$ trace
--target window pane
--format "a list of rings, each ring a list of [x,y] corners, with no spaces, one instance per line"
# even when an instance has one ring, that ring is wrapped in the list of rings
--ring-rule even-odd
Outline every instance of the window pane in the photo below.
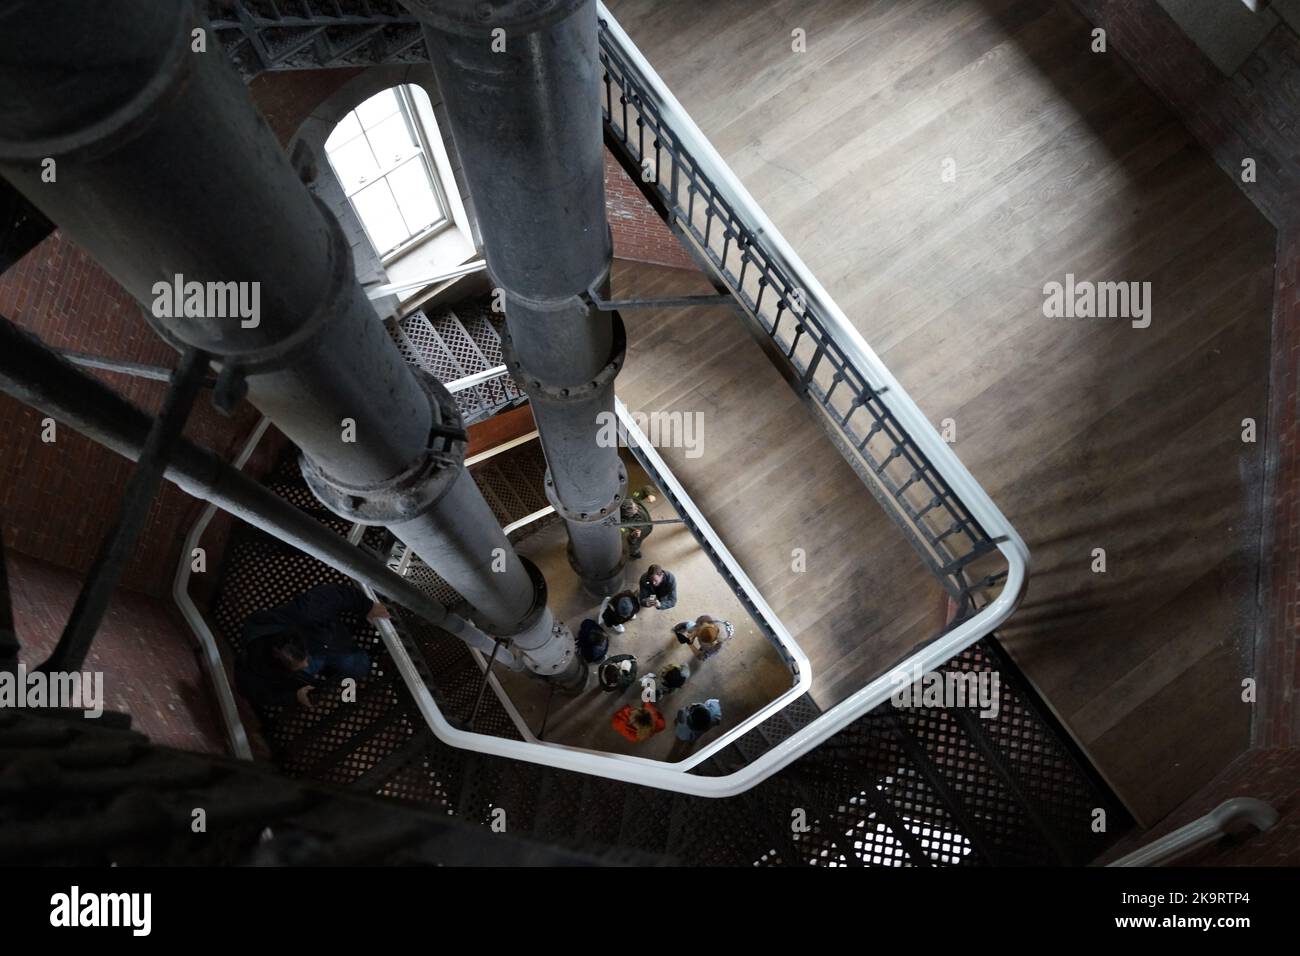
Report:
[[[396,198],[408,230],[413,236],[443,219],[438,206],[423,159],[418,157],[401,166],[387,177],[393,194]]]
[[[335,127],[326,142],[326,152],[331,152],[339,148],[349,140],[361,134],[362,130],[354,111],[350,111]]]
[[[364,189],[352,198],[354,205],[380,255],[387,253],[408,238],[409,234],[386,181],[381,180]]]
[[[345,191],[350,194],[366,183],[374,180],[380,171],[366,138],[363,136],[353,139],[334,151],[327,150],[327,154],[337,176]]]
[[[391,88],[371,97],[357,107],[356,111],[364,128],[368,131],[372,129],[389,116],[398,111],[399,105],[395,89]]]
[[[417,145],[412,138],[404,116],[399,111],[381,122],[367,133],[375,156],[382,167],[386,168],[403,159],[407,158],[417,149]]]

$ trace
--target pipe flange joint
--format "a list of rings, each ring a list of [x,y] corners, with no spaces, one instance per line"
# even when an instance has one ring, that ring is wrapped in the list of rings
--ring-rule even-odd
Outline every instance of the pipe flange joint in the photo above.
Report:
[[[566,507],[560,499],[549,467],[544,478],[544,488],[548,502],[563,519],[570,522],[595,525],[617,526],[620,521],[620,508],[627,494],[628,482],[627,470],[621,459],[618,459],[618,489],[607,504],[598,508],[588,509],[573,509]]]
[[[549,677],[563,673],[570,668],[574,657],[577,653],[576,642],[570,629],[558,620],[552,624],[551,633],[551,641],[562,641],[565,649],[563,655],[553,660],[548,664],[541,664],[535,661],[527,652],[516,649],[521,657],[528,661],[533,665],[530,669],[533,674],[542,677]]]
[[[397,476],[375,484],[359,485],[345,483],[325,473],[321,467],[304,454],[301,459],[302,476],[314,495],[332,511],[350,521],[366,525],[392,525],[412,520],[431,509],[461,474],[467,437],[454,399],[439,382],[426,372],[412,369],[430,402],[433,422],[426,447],[413,464]]]
[[[624,364],[627,346],[625,328],[620,314],[611,312],[613,322],[610,358],[597,374],[588,381],[576,386],[560,386],[548,384],[530,375],[524,368],[514,349],[508,330],[502,337],[503,357],[513,379],[527,391],[531,401],[541,400],[560,403],[584,401],[592,398],[611,386]]]

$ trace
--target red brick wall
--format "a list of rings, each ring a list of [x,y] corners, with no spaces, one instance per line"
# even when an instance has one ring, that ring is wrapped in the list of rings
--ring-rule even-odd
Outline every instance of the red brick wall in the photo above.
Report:
[[[1230,837],[1177,861],[1179,866],[1300,866],[1300,749],[1254,749],[1243,754],[1157,826],[1137,837],[1124,839],[1105,855],[1103,862],[1113,861],[1206,814],[1226,800],[1236,797],[1253,797],[1269,803],[1281,816],[1274,827],[1262,834],[1245,827],[1243,835]]]
[[[58,426],[54,443],[41,441],[41,414],[17,401],[0,395],[0,429],[5,453],[0,457],[0,510],[8,548],[84,573],[113,520],[134,464],[66,427]],[[84,253],[55,233],[0,277],[0,312],[53,347],[169,368],[175,365],[178,355],[149,328],[138,305]],[[199,509],[196,501],[165,482],[151,509],[134,556],[121,579],[123,586],[158,596],[168,594],[182,540]],[[247,405],[230,419],[216,413],[204,391],[195,405],[185,432],[189,438],[227,457],[244,439],[258,416]],[[146,411],[156,414],[166,392],[167,384],[114,373],[90,372]]]
[[[1265,629],[1256,651],[1257,711],[1252,735],[1258,747],[1293,747],[1300,743],[1300,712],[1295,705],[1296,689],[1300,682],[1300,657],[1297,653],[1297,609],[1300,604],[1300,448],[1297,441],[1297,367],[1300,363],[1300,285],[1297,274],[1300,257],[1300,222],[1280,234],[1275,284],[1273,362],[1270,385],[1270,470],[1272,474],[1271,512],[1272,530],[1266,541],[1270,554],[1265,600]]]
[[[318,105],[358,74],[364,71],[361,67],[345,69],[274,72],[260,74],[249,85],[249,91],[255,102],[282,145],[287,144],[302,123]]]
[[[605,166],[606,205],[612,233],[615,257],[694,270],[696,265],[612,155],[606,149]]]
[[[104,709],[129,712],[134,728],[148,735],[154,742],[189,750],[216,753],[226,752],[225,735],[204,674],[196,656],[194,640],[168,603],[120,588],[114,594],[82,670],[103,672]],[[11,551],[6,559],[16,630],[22,643],[19,660],[30,668],[44,661],[54,647],[79,590],[82,577],[75,572]]]
[[[1300,38],[1283,25],[1275,28],[1232,78],[1223,75],[1154,0],[1072,0],[1090,22],[1106,29],[1109,49],[1125,59],[1146,84],[1174,108],[1194,136],[1275,224],[1282,226],[1296,215],[1300,200],[1300,124]],[[1257,162],[1257,183],[1245,184],[1241,182],[1242,160],[1250,156]]]

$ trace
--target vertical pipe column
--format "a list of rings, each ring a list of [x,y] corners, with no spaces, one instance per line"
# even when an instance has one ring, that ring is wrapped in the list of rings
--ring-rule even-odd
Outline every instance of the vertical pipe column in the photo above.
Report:
[[[453,135],[473,194],[490,273],[506,299],[507,363],[531,400],[548,466],[546,494],[568,526],[571,563],[590,592],[607,595],[621,587],[624,559],[618,516],[627,481],[615,443],[599,439],[614,432],[614,379],[624,360],[625,343],[620,319],[593,307],[586,290],[607,284],[612,251],[605,206],[601,96],[595,0],[403,0],[423,20],[441,90],[447,102]]]
[[[568,632],[546,608],[544,579],[515,553],[463,466],[464,435],[454,403],[440,382],[416,376],[385,332],[353,273],[350,249],[337,222],[310,196],[210,34],[206,52],[194,49],[194,33],[207,27],[188,0],[159,0],[146,6],[123,0],[24,1],[4,5],[0,18],[0,173],[114,276],[149,311],[155,329],[174,345],[201,348],[220,359],[225,387],[246,388],[248,398],[303,450],[304,474],[317,496],[335,512],[358,522],[388,525],[465,597],[482,629],[505,638],[529,669],[571,688],[584,685],[587,673]]]

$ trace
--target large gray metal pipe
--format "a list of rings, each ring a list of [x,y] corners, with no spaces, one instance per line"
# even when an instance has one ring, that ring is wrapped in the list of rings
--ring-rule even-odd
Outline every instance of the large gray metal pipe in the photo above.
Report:
[[[624,359],[625,346],[620,319],[595,309],[587,295],[589,287],[607,285],[612,249],[605,208],[600,76],[595,0],[403,0],[423,22],[455,140],[473,194],[490,273],[505,295],[508,365],[529,396],[548,465],[547,495],[569,528],[571,562],[590,591],[603,595],[617,590],[623,580],[623,543],[616,523],[627,480],[614,443],[598,443],[602,423],[614,420],[614,379]]]
[[[497,653],[497,658],[516,671],[523,667],[508,650],[498,651],[495,641],[462,617],[432,599],[409,580],[392,572],[385,563],[343,540],[325,526],[218,457],[214,452],[181,438],[168,460],[164,476],[189,495],[206,501],[381,592],[483,653]],[[140,459],[152,422],[151,417],[100,381],[80,372],[34,337],[0,315],[0,389],[133,461]]]
[[[143,7],[125,0],[84,0],[54,4],[23,0],[0,12],[0,172],[149,309],[156,329],[174,344],[195,346],[221,358],[227,388],[246,384],[248,398],[302,449],[307,482],[329,507],[351,520],[388,525],[477,609],[479,627],[504,639],[531,670],[571,688],[585,684],[586,672],[569,633],[546,608],[544,579],[517,556],[463,467],[463,433],[451,398],[436,380],[416,378],[379,322],[352,269],[350,249],[337,222],[311,197],[211,36],[203,53],[193,37],[206,26],[188,0],[166,0]],[[242,293],[240,301],[208,294],[202,306],[177,309],[193,290]]]

